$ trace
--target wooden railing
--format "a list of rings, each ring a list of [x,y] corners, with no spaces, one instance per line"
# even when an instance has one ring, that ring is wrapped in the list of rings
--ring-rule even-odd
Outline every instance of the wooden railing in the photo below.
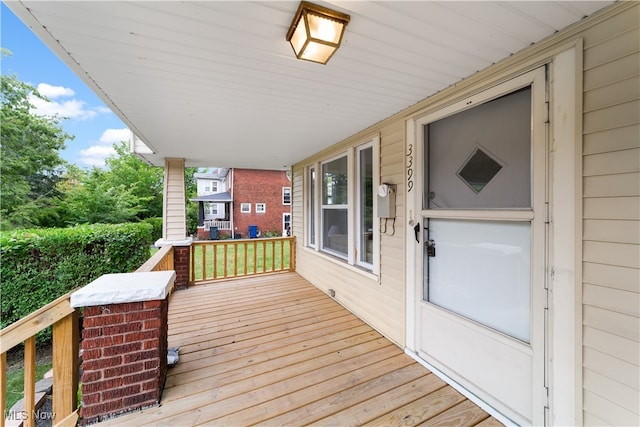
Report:
[[[205,229],[208,230],[212,227],[216,227],[220,230],[231,230],[231,221],[221,220],[205,220],[204,223]]]
[[[246,239],[194,242],[191,247],[191,276],[190,281],[195,284],[202,282],[220,279],[269,273],[289,271],[295,271],[295,237],[283,237],[281,238]]]
[[[22,319],[8,326],[0,331],[0,382],[1,392],[0,407],[1,411],[0,426],[5,427],[5,414],[13,419],[22,420],[25,427],[34,426],[36,417],[35,386],[36,354],[36,334],[53,324],[53,409],[51,414],[44,414],[52,419],[54,426],[75,425],[77,420],[78,360],[79,338],[78,311],[70,306],[70,292]],[[7,351],[24,342],[24,410],[17,414],[7,413],[6,403],[7,395]]]
[[[79,328],[78,311],[70,306],[70,298],[72,291],[0,331],[0,427],[5,427],[5,415],[17,421],[22,421],[24,427],[35,426],[35,418],[39,415],[35,407],[36,334],[48,327],[53,325],[53,409],[51,414],[43,414],[51,419],[54,426],[75,426],[78,419],[77,407],[79,342]],[[7,403],[7,351],[24,342],[24,410],[16,414],[8,413]],[[171,245],[163,247],[135,272],[165,271],[174,269],[174,249]]]
[[[137,272],[165,271],[174,270],[174,250],[173,246],[163,246],[150,258],[141,266],[135,271]]]

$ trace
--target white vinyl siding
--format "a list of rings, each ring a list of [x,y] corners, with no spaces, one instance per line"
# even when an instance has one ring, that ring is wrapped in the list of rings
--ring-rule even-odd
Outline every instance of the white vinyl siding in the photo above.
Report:
[[[640,36],[638,25],[640,7],[636,6],[630,10],[586,31],[584,35],[583,194],[583,286],[582,290],[583,322],[583,416],[585,425],[638,425],[640,420],[640,254]]]
[[[186,237],[186,219],[185,196],[184,163],[184,159],[165,159],[165,169],[163,226],[163,238],[168,241],[184,240]]]
[[[640,35],[639,28],[640,4],[636,2],[619,2],[610,8],[492,66],[377,124],[294,166],[293,196],[297,203],[292,206],[294,229],[301,240],[308,213],[303,205],[307,167],[356,146],[368,133],[380,132],[380,182],[397,183],[397,215],[394,233],[380,234],[379,255],[380,272],[377,280],[331,261],[312,249],[298,244],[296,269],[299,273],[322,290],[335,289],[337,300],[389,338],[404,346],[412,332],[406,330],[405,238],[409,212],[405,212],[407,193],[407,153],[405,149],[405,119],[420,110],[435,110],[461,97],[461,93],[478,90],[495,81],[549,61],[559,52],[577,44],[585,49],[578,54],[583,73],[577,72],[577,84],[582,85],[583,95],[576,105],[583,108],[582,127],[578,129],[577,149],[579,158],[578,191],[576,230],[582,233],[576,237],[576,323],[568,328],[575,329],[578,342],[575,365],[551,368],[576,371],[576,400],[575,423],[589,425],[640,425],[640,354],[640,248],[640,83]],[[564,118],[554,116],[552,126],[560,126]]]

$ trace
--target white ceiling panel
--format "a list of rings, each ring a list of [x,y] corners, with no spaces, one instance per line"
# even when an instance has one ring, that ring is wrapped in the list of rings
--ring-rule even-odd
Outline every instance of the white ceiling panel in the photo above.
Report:
[[[67,63],[154,152],[144,157],[152,163],[163,166],[165,157],[185,157],[188,166],[246,167],[276,169],[287,167],[392,115],[608,5],[611,1],[558,2],[524,1],[342,1],[316,2],[351,15],[342,46],[326,66],[296,60],[285,36],[299,3],[290,1],[84,1],[6,1],[7,5],[63,60]]]

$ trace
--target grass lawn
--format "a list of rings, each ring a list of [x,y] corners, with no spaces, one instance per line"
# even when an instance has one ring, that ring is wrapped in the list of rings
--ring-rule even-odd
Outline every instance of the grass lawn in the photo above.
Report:
[[[17,369],[7,373],[7,384],[6,409],[7,411],[18,401],[23,398],[24,388],[24,369]],[[52,365],[50,362],[46,364],[36,366],[36,381],[40,380],[45,373],[51,369]]]
[[[231,240],[194,246],[195,274],[195,279],[198,280],[214,278],[214,250],[215,252],[215,278],[225,277],[225,245],[226,247],[226,276],[242,275],[265,272],[287,270],[290,265],[290,248],[289,241],[251,239],[253,240]],[[203,264],[205,273],[206,277],[203,277]],[[203,249],[205,254],[203,262]]]

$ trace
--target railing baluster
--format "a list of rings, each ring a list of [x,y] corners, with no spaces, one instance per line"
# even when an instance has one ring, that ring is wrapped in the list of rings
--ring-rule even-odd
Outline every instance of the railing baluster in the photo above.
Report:
[[[238,250],[238,245],[236,244],[233,245],[234,251],[234,276],[237,276],[238,274],[238,253],[237,248]]]
[[[35,381],[36,359],[36,341],[35,334],[24,341],[24,405],[25,417],[23,427],[32,427],[35,425],[33,417],[35,406]]]
[[[285,251],[284,252],[285,245],[285,241],[283,240],[281,241],[280,242],[280,266],[279,270],[284,270],[285,266],[284,261],[285,255],[284,257]]]
[[[192,249],[192,275],[196,268],[203,270],[203,277],[194,280],[195,283],[226,278],[247,276],[274,272],[295,271],[295,237],[278,238],[227,240],[212,242],[194,242],[193,247],[203,251],[202,255],[194,249]],[[212,261],[207,252],[210,245],[213,251],[213,265],[208,264]],[[213,274],[206,274],[209,269],[213,269]],[[201,262],[203,266],[197,265]],[[254,263],[252,267],[248,264]]]
[[[219,245],[215,243],[213,245],[213,279],[215,279],[219,276],[217,262],[218,249]]]
[[[6,373],[7,366],[6,365],[6,353],[2,353],[0,356],[0,407],[1,414],[0,419],[0,427],[4,427],[5,423],[6,405],[7,378]]]
[[[224,276],[222,277],[227,278],[228,276],[227,262],[228,258],[228,246],[225,242],[223,247],[224,249]]]
[[[247,263],[248,257],[248,246],[246,242],[244,242],[243,245],[244,253],[243,257],[244,265],[244,275],[248,275],[248,267]]]
[[[271,243],[271,270],[272,272],[275,271],[275,241],[272,240]]]
[[[252,240],[254,258],[253,261],[253,273],[256,274],[257,274],[257,254],[258,250],[257,246],[257,242],[254,240],[253,242]]]
[[[206,252],[208,245],[206,244],[202,246],[201,256],[202,264],[202,280],[206,280],[207,279],[206,270]]]

